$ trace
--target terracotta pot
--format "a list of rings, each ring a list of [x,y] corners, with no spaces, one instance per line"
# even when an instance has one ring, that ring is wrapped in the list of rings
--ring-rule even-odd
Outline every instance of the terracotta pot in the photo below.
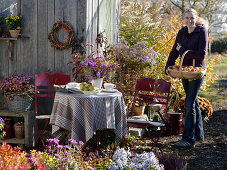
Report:
[[[9,30],[11,37],[16,38],[19,36],[20,32],[20,30]]]
[[[134,112],[136,116],[142,116],[144,112],[145,108],[145,106],[135,106],[134,108]]]
[[[23,139],[24,137],[24,123],[22,122],[18,122],[16,123],[15,123],[14,127],[15,137],[18,139]]]
[[[7,134],[3,137],[6,139],[9,139],[14,137],[13,125],[14,123],[12,118],[6,118],[4,119],[5,123],[4,130],[6,133]]]

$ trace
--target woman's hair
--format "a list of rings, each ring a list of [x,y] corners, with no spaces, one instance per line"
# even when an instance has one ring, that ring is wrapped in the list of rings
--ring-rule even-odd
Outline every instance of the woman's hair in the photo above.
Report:
[[[190,12],[195,15],[197,16],[196,25],[202,25],[206,28],[208,29],[208,23],[205,21],[206,20],[198,16],[198,13],[195,9],[191,8],[187,8],[186,10],[185,8],[184,14],[188,12]]]

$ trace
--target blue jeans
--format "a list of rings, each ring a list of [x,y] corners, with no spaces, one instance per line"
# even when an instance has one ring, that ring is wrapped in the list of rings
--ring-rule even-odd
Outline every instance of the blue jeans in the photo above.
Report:
[[[203,121],[201,112],[197,97],[198,97],[199,90],[201,86],[204,79],[204,77],[203,77],[200,79],[190,81],[186,79],[183,79],[182,82],[186,96],[185,105],[185,110],[186,112],[185,117],[185,121],[183,131],[183,140],[185,140],[192,144],[194,144],[196,140],[200,140],[204,139]]]

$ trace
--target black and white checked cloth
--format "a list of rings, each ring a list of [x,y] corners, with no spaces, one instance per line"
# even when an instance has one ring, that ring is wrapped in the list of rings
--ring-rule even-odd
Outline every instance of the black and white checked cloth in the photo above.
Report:
[[[58,92],[56,94],[52,111],[50,123],[64,129],[71,131],[71,138],[75,140],[80,141],[87,142],[93,135],[97,130],[106,129],[114,129],[115,134],[118,138],[122,138],[127,131],[126,116],[125,106],[123,97],[120,92],[112,93],[102,93],[95,95],[74,94]]]

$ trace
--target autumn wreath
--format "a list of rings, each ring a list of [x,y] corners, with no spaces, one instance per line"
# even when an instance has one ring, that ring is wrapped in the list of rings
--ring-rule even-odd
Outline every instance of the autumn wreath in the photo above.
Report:
[[[65,22],[59,22],[54,24],[52,30],[49,34],[48,38],[50,42],[52,45],[53,46],[60,50],[66,49],[71,47],[74,37],[73,30],[69,24]],[[62,43],[63,42],[59,42],[56,37],[57,34],[60,29],[64,29],[67,33],[67,41]]]

